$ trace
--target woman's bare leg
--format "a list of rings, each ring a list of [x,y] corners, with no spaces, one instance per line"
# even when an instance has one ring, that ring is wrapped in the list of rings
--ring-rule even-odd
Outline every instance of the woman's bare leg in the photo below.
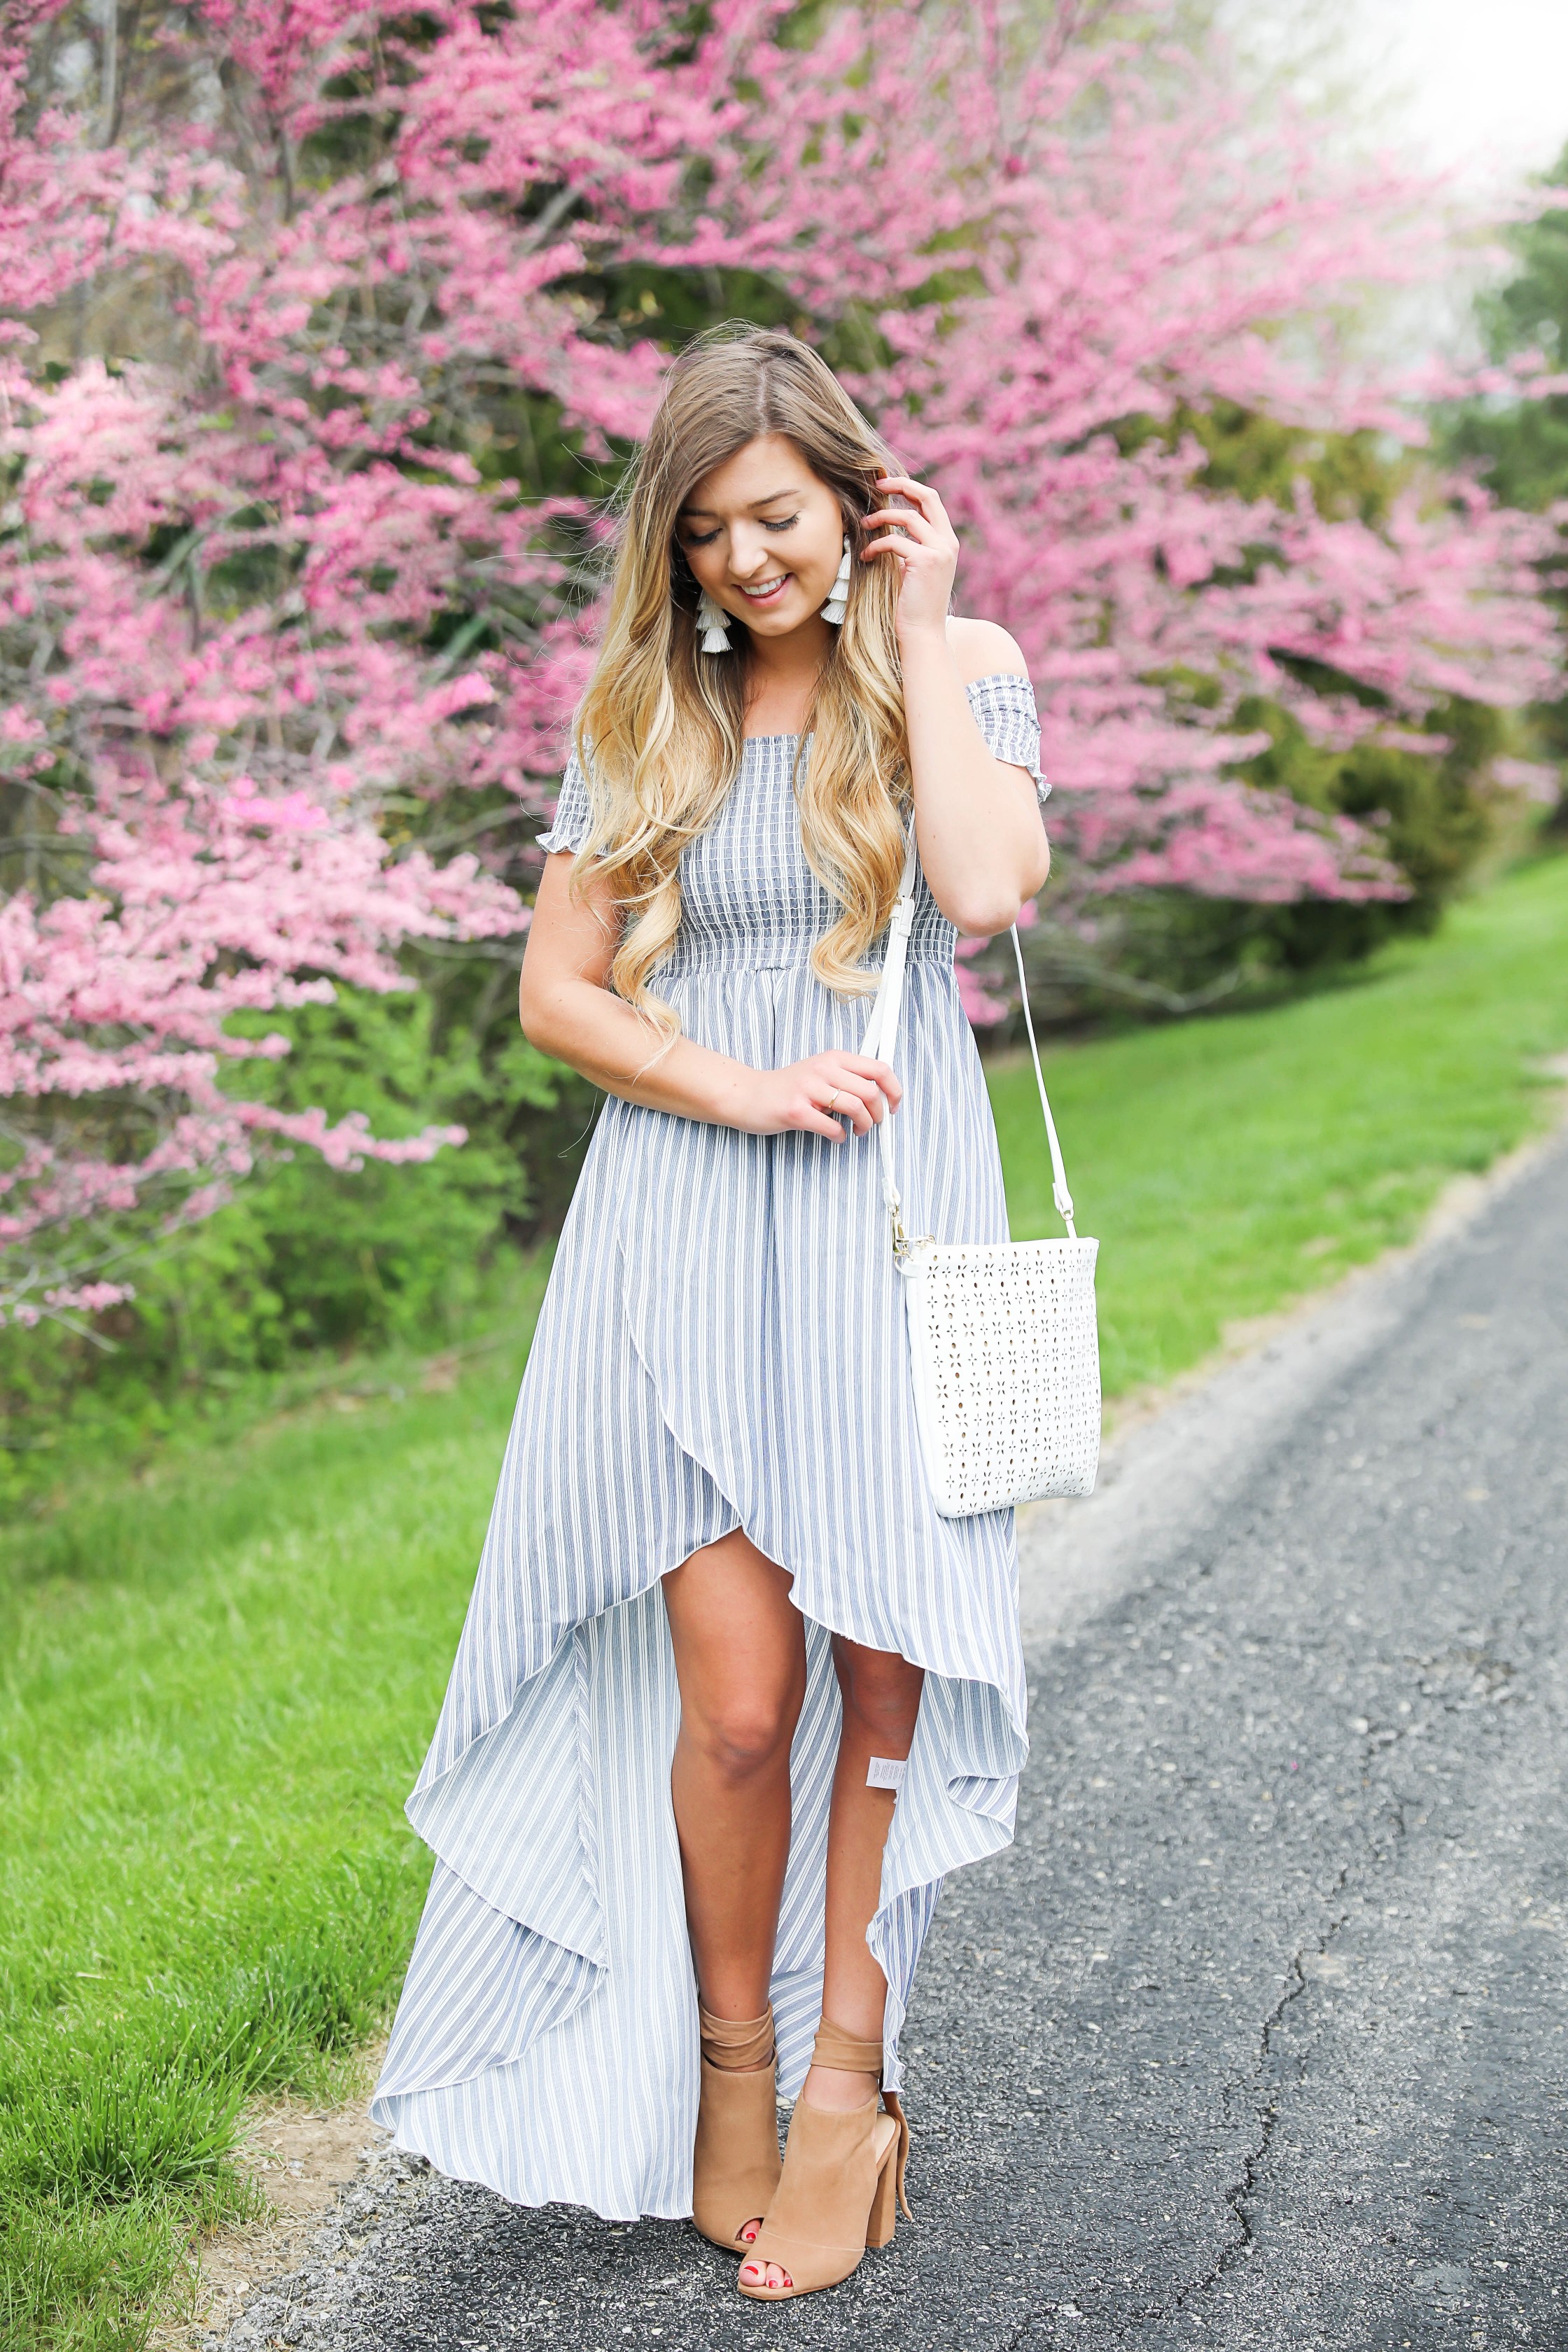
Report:
[[[866,1941],[866,1931],[879,1903],[883,1853],[894,1810],[895,1792],[867,1786],[872,1758],[902,1761],[910,1755],[923,1683],[923,1672],[898,1654],[875,1651],[836,1636],[832,1646],[842,1701],[842,1725],[832,1793],[828,1843],[824,2014],[852,2034],[880,2039],[888,1984]],[[815,2104],[830,2105],[828,2087],[813,2082]],[[858,2084],[859,2077],[839,2076],[838,2081]]]
[[[791,1579],[737,1530],[695,1554],[662,1580],[682,1704],[671,1781],[694,1961],[703,2001],[716,2016],[755,2018],[766,2005],[790,1833],[789,1753],[805,1688],[804,1622],[789,1598]]]
[[[879,1902],[883,1852],[895,1805],[895,1792],[867,1787],[870,1759],[906,1759],[911,1746],[923,1681],[923,1671],[897,1654],[877,1652],[835,1635],[833,1649],[842,1703],[842,1726],[831,1801],[827,1866],[826,1948],[823,2014],[848,2032],[879,2042],[883,2031],[887,1981],[866,1944],[866,1932]],[[813,2106],[839,2113],[863,2105],[876,2085],[869,2075],[813,2065],[801,2093]],[[777,2263],[742,2263],[741,2274],[750,2283],[783,2285],[786,2274]]]
[[[715,2017],[753,2019],[766,2009],[791,1827],[789,1753],[805,1688],[804,1622],[789,1598],[790,1578],[737,1531],[698,1552],[662,1580],[683,1710],[670,1778],[692,1950],[702,2002]],[[761,2222],[760,2215],[740,2233],[749,2241]]]

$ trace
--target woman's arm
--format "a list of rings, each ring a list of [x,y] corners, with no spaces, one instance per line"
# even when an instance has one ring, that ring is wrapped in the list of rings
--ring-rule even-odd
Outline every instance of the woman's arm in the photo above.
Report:
[[[883,507],[867,518],[863,561],[899,561],[902,572],[898,614],[918,846],[926,881],[940,909],[964,935],[989,936],[1006,929],[1047,877],[1049,853],[1033,778],[992,755],[967,701],[965,683],[1003,671],[1026,677],[1025,663],[1011,635],[992,623],[949,619],[947,609],[958,553],[956,536],[935,491],[904,478],[886,478],[879,487],[884,498],[897,494],[910,502],[902,508]]]
[[[799,1129],[842,1142],[847,1118],[856,1135],[864,1135],[899,1101],[902,1089],[889,1064],[831,1050],[776,1070],[762,1072],[682,1037],[661,1054],[658,1032],[609,989],[616,910],[609,889],[591,880],[576,898],[569,887],[573,856],[560,852],[548,857],[530,929],[520,983],[520,1019],[530,1042],[608,1092],[653,1108],[764,1135]],[[832,1115],[823,1106],[837,1094]]]

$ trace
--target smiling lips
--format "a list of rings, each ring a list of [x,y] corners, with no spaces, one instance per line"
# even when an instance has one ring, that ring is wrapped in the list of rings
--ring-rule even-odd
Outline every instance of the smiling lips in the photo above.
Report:
[[[740,593],[749,600],[757,604],[772,601],[779,591],[786,585],[791,575],[786,573],[776,576],[754,589],[741,583]]]

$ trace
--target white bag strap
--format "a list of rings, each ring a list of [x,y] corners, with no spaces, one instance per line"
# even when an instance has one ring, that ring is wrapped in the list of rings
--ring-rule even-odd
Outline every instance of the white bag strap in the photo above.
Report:
[[[861,1044],[862,1054],[894,1065],[907,966],[909,943],[914,918],[918,856],[911,825],[906,859],[890,922],[883,968]],[[1019,976],[1023,1008],[1053,1171],[1053,1200],[1071,1238],[1077,1240],[1073,1206],[1059,1144],[1045,1087],[1035,1033],[1017,927],[1011,931]],[[889,1216],[895,1255],[902,1260],[911,1248],[901,1219],[901,1201],[894,1176],[890,1116],[885,1116],[877,1127],[883,1199]]]

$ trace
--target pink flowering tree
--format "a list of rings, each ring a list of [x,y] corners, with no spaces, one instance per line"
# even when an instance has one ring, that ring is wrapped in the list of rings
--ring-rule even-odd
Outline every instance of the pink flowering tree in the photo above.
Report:
[[[550,0],[514,13],[309,0],[219,0],[140,14],[136,52],[60,0],[16,0],[0,47],[0,449],[9,499],[0,537],[0,782],[11,824],[0,935],[0,1314],[68,1316],[124,1295],[135,1251],[216,1205],[262,1150],[412,1157],[461,1139],[448,1128],[389,1143],[357,1119],[279,1109],[246,1072],[288,1049],[264,1018],[353,989],[405,989],[420,958],[518,954],[531,856],[591,643],[597,501],[647,424],[667,350],[716,312],[794,320],[820,339],[903,453],[943,490],[967,545],[961,599],[1017,635],[1039,692],[1065,881],[1058,920],[1091,924],[1097,900],[1153,887],[1232,899],[1373,898],[1404,889],[1381,831],[1246,781],[1263,738],[1246,714],[1264,696],[1318,745],[1410,740],[1455,693],[1502,708],[1542,691],[1553,651],[1533,572],[1539,527],[1419,470],[1379,520],[1322,512],[1303,482],[1268,496],[1217,492],[1189,419],[1223,401],[1310,427],[1420,436],[1400,387],[1358,380],[1308,328],[1363,285],[1424,266],[1408,188],[1326,185],[1305,141],[1265,145],[1194,73],[1001,10],[841,12],[802,47],[780,5],[722,0],[695,30],[656,0]],[[1002,1003],[976,979],[977,1019]]]
[[[1407,889],[1379,823],[1352,822],[1246,779],[1268,738],[1253,730],[1262,700],[1323,751],[1381,748],[1441,756],[1440,721],[1452,697],[1512,709],[1557,670],[1560,651],[1538,593],[1542,530],[1421,461],[1428,376],[1402,384],[1356,369],[1337,331],[1347,301],[1428,273],[1443,257],[1433,192],[1390,173],[1352,186],[1324,174],[1308,126],[1254,128],[1227,96],[1184,66],[1160,88],[1124,50],[1031,44],[1005,7],[968,14],[847,18],[768,93],[772,169],[747,196],[761,216],[758,254],[793,210],[814,223],[793,263],[819,315],[858,303],[879,342],[856,383],[914,467],[939,482],[966,543],[963,604],[1008,625],[1026,651],[1040,703],[1058,866],[1053,921],[1091,932],[1099,903],[1152,888],[1256,902],[1399,898]],[[1190,422],[1218,409],[1265,415],[1300,431],[1300,474],[1267,496],[1216,493],[1209,448]],[[1380,436],[1394,495],[1375,522],[1313,499],[1307,435]],[[983,1023],[1005,1009],[966,950],[972,1013]],[[1509,388],[1540,392],[1552,383],[1540,354],[1521,353]]]
[[[16,310],[0,393],[13,502],[0,551],[5,670],[0,723],[17,883],[0,918],[0,1075],[9,1163],[0,1174],[1,1308],[21,1319],[101,1307],[128,1294],[122,1266],[149,1239],[216,1208],[266,1140],[317,1150],[332,1164],[425,1156],[464,1137],[447,1127],[399,1142],[247,1097],[239,1066],[288,1049],[255,1015],[330,999],[340,983],[384,992],[411,985],[398,957],[412,942],[516,938],[527,914],[514,889],[468,848],[442,857],[421,839],[429,814],[458,795],[528,797],[528,760],[546,771],[573,671],[564,556],[551,541],[552,501],[528,503],[432,427],[447,370],[524,369],[596,442],[632,425],[626,383],[639,381],[642,415],[655,362],[588,364],[572,306],[529,296],[581,256],[502,220],[504,251],[483,237],[486,197],[563,164],[600,174],[626,121],[637,139],[626,165],[645,203],[665,194],[652,150],[675,149],[696,118],[661,123],[571,55],[570,9],[541,22],[510,91],[539,135],[477,187],[449,171],[467,122],[496,99],[461,25],[413,87],[391,175],[345,175],[305,204],[294,185],[301,145],[334,111],[318,98],[323,71],[363,56],[375,19],[325,8],[212,10],[210,47],[246,74],[247,171],[186,121],[106,153],[84,115],[23,113],[26,34],[64,13],[47,5],[12,23],[5,65],[0,249]],[[126,293],[177,358],[28,367],[71,297]],[[537,666],[463,657],[491,603],[525,614],[521,643],[558,642]],[[466,346],[428,294],[460,288]],[[575,107],[549,94],[562,82],[587,92]]]

